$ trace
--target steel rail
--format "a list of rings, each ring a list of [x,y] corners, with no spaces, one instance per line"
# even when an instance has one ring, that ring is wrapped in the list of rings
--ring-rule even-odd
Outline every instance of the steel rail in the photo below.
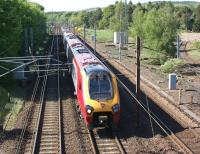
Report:
[[[92,146],[92,149],[94,154],[98,154],[99,153],[96,141],[95,140],[94,133],[90,130],[88,130],[89,138],[91,142]]]

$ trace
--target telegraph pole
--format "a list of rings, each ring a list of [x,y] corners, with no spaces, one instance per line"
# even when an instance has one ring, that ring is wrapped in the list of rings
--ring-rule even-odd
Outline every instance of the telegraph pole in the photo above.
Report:
[[[177,58],[179,58],[180,54],[179,48],[180,46],[180,42],[179,41],[180,39],[178,34],[177,36]]]
[[[86,39],[86,32],[85,25],[84,23],[83,29],[84,41],[85,43]]]
[[[120,7],[120,29],[119,36],[120,34],[119,47],[119,60],[121,63],[121,49],[122,39],[121,34],[122,36],[122,20],[121,22],[122,18],[122,10]],[[122,3],[122,0],[119,2]]]
[[[136,96],[139,101],[140,99],[140,39],[137,35],[136,44],[137,47],[136,48]]]
[[[136,42],[136,97],[139,102],[140,100],[140,39],[137,35]],[[139,122],[140,118],[140,111],[138,103],[136,103],[136,116],[135,114],[136,122],[136,127],[139,127],[140,125],[140,120]]]
[[[127,0],[125,0],[125,32],[124,30],[125,34],[124,36],[125,38],[125,44],[128,44],[128,17],[127,13],[128,15],[127,6]]]
[[[94,47],[96,53],[96,24],[95,22],[94,29]]]

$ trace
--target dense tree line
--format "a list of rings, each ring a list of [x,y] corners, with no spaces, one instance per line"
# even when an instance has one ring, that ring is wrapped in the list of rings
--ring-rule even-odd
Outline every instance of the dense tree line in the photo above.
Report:
[[[44,8],[40,5],[36,3],[32,3],[27,1],[28,0],[1,0],[0,3],[0,53],[1,57],[4,56],[15,56],[21,54],[23,49],[24,39],[24,29],[30,27],[34,28],[33,29],[34,37],[34,46],[37,47],[43,38],[43,36],[45,32],[46,22],[46,18],[44,12]]]
[[[196,32],[200,32],[200,5],[195,8],[185,4],[183,5],[178,5],[172,2],[164,2],[166,1],[144,3],[144,4],[139,3],[135,5],[130,1],[127,5],[121,2],[117,2],[114,4],[104,8],[91,9],[77,12],[48,13],[48,17],[49,21],[53,22],[56,16],[57,21],[67,25],[76,26],[80,26],[84,25],[88,28],[93,28],[95,24],[99,29],[110,29],[113,31],[124,31],[128,30],[133,35],[139,35],[143,39],[146,46],[155,50],[166,53],[168,55],[173,56],[175,53],[175,48],[174,44],[178,30],[191,31]]]

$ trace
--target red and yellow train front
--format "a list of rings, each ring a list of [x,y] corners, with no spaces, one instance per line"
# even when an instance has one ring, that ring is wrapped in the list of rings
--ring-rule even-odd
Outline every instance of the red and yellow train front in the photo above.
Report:
[[[98,67],[101,69],[95,68],[94,70],[90,67],[89,69],[85,69],[81,71],[83,84],[83,93],[84,109],[82,109],[84,115],[83,116],[85,121],[88,128],[91,129],[94,127],[103,126],[117,126],[119,122],[120,114],[120,101],[117,83],[116,77],[110,72],[107,70],[102,69],[102,67]]]

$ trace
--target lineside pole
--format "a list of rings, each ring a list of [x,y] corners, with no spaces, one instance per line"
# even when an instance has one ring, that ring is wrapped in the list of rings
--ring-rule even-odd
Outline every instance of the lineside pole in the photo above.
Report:
[[[140,99],[140,46],[141,42],[140,44],[140,39],[137,35],[136,42],[136,97],[139,101]],[[140,105],[136,104],[136,116],[135,114],[136,118],[136,127],[139,127],[140,126],[140,122],[139,121],[140,117],[139,112],[140,114],[139,106]]]
[[[180,41],[179,43],[180,39],[179,35],[177,35],[177,58],[181,57],[180,56],[180,50],[179,52],[180,45]]]
[[[96,24],[95,22],[94,31],[94,47],[96,53]]]
[[[84,44],[86,40],[86,32],[85,25],[84,23],[83,30],[84,40]]]
[[[136,96],[139,101],[140,99],[140,39],[137,35],[136,46],[137,46],[136,49],[136,62],[137,60],[136,65],[136,71],[137,69],[136,74]]]

